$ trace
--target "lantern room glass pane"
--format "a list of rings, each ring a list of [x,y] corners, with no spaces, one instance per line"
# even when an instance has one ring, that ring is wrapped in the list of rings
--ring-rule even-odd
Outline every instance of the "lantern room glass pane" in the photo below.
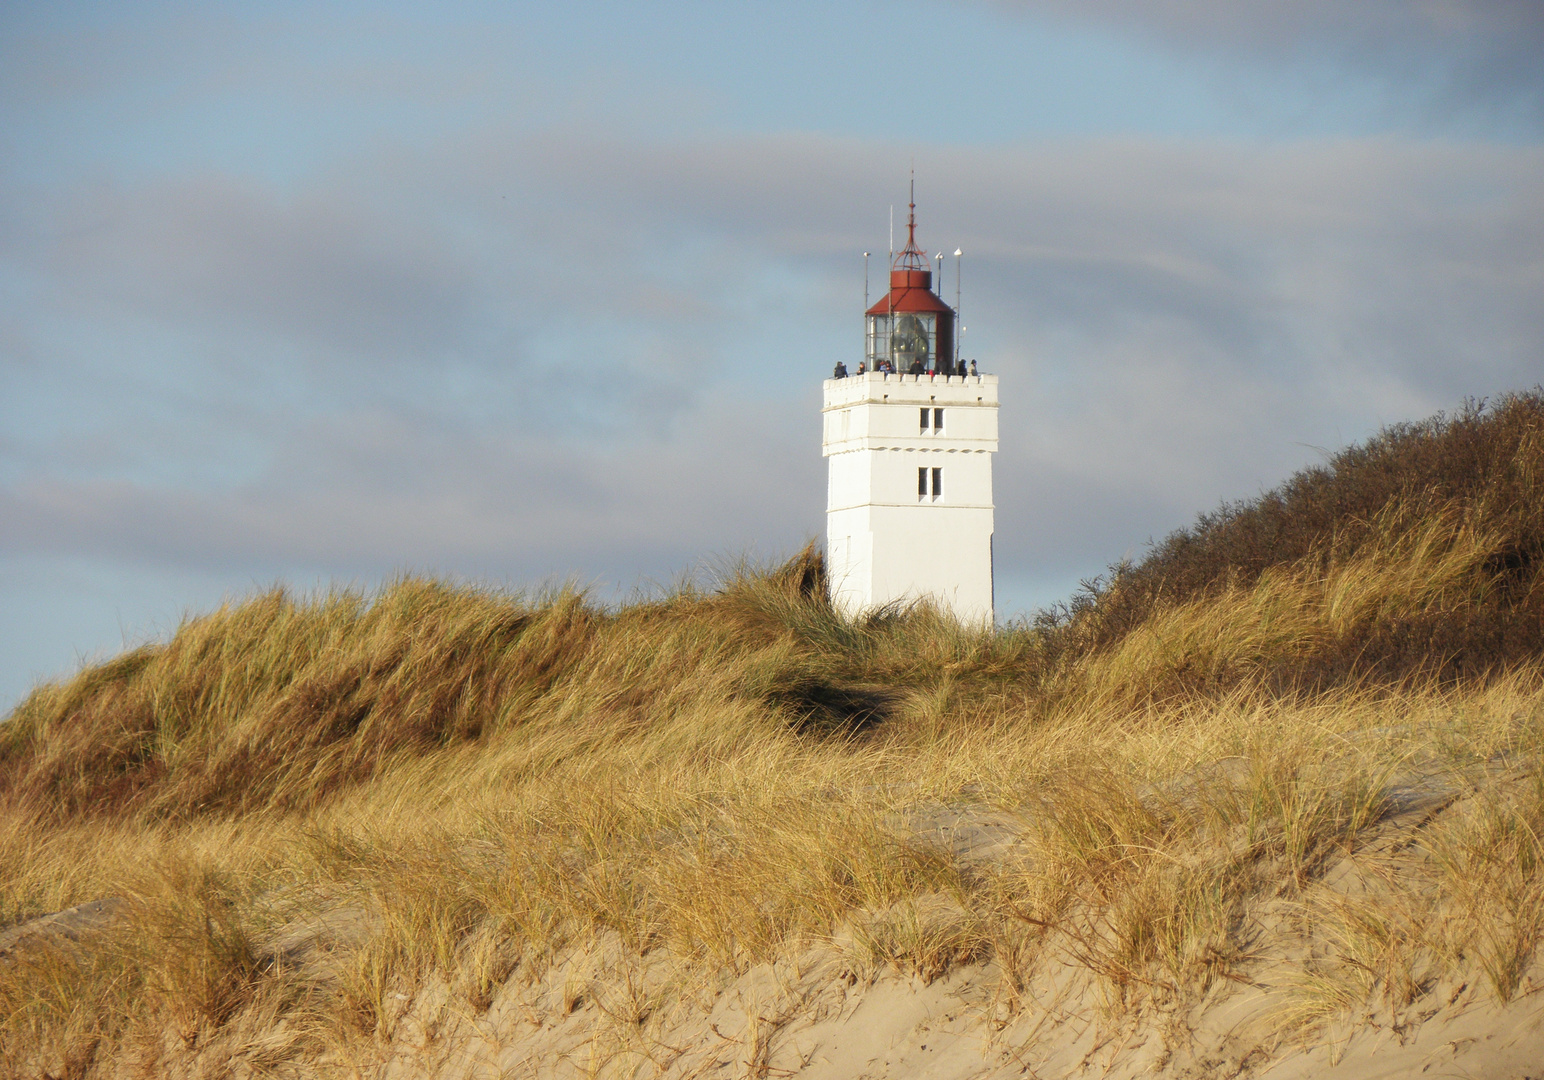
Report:
[[[870,370],[877,370],[880,362],[888,360],[896,372],[907,373],[919,362],[923,370],[938,370],[938,329],[936,314],[895,313],[869,316],[866,338],[866,359]]]

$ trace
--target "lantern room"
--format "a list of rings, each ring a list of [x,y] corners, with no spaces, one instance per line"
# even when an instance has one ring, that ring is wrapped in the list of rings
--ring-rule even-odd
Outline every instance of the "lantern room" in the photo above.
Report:
[[[934,293],[929,260],[916,243],[915,202],[909,204],[907,245],[894,256],[890,270],[890,287],[887,295],[868,309],[865,354],[867,370],[907,374],[962,374],[957,356],[955,326],[956,313]]]

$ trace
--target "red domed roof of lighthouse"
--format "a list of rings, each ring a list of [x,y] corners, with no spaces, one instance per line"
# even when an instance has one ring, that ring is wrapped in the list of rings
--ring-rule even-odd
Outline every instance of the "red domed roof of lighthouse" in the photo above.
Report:
[[[865,314],[872,315],[883,315],[889,313],[952,313],[952,309],[931,291],[932,271],[892,270],[890,276],[891,291],[871,307]]]
[[[909,204],[907,245],[893,258],[890,274],[890,292],[867,310],[866,315],[881,315],[889,313],[952,313],[952,309],[931,291],[932,275],[927,256],[916,244],[915,200]]]

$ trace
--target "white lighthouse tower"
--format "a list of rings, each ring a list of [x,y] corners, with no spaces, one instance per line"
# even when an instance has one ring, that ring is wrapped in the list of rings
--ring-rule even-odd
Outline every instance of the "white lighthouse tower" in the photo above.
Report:
[[[824,381],[823,452],[828,459],[827,561],[832,601],[845,613],[856,615],[893,602],[928,598],[966,623],[990,624],[994,617],[992,455],[997,449],[997,376],[968,374],[955,349],[957,313],[935,295],[928,258],[915,244],[915,202],[910,206],[907,246],[892,260],[889,294],[867,310],[865,371]]]

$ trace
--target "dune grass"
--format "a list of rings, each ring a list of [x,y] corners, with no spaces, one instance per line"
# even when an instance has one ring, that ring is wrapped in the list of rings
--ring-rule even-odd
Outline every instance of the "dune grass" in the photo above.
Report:
[[[110,1061],[240,1052],[255,1063],[363,1054],[389,1036],[415,992],[438,982],[475,1013],[510,980],[531,979],[596,942],[633,959],[668,957],[694,986],[815,947],[837,951],[858,972],[890,967],[929,979],[966,960],[994,964],[1008,1009],[1047,970],[1075,968],[1110,1009],[1181,1003],[1261,959],[1262,934],[1317,933],[1334,939],[1333,959],[1302,959],[1286,977],[1304,1022],[1377,998],[1398,1005],[1438,979],[1478,970],[1498,1000],[1513,996],[1538,946],[1544,885],[1544,675],[1524,638],[1537,604],[1533,488],[1494,480],[1533,473],[1529,397],[1418,432],[1419,460],[1453,431],[1494,451],[1470,490],[1402,482],[1364,517],[1304,544],[1294,531],[1276,559],[1158,589],[1146,565],[1122,570],[1057,615],[990,631],[962,627],[925,604],[847,621],[826,602],[818,552],[608,611],[573,590],[524,597],[406,577],[371,595],[266,593],[185,622],[172,637],[37,689],[0,728],[0,929],[91,899],[123,897],[124,915],[84,947],[0,953],[0,1059],[17,1075],[95,1075]],[[1469,796],[1394,855],[1377,847],[1411,776],[1458,785]],[[942,806],[1011,821],[1016,842],[988,860],[957,852],[916,822]],[[341,945],[321,967],[285,950],[286,934],[307,923],[335,927]],[[1171,541],[1153,556],[1174,570],[1177,550],[1214,550],[1247,509],[1201,522],[1195,543]],[[654,1006],[634,993],[607,1007],[641,1015]],[[1351,855],[1357,887],[1338,879]]]

